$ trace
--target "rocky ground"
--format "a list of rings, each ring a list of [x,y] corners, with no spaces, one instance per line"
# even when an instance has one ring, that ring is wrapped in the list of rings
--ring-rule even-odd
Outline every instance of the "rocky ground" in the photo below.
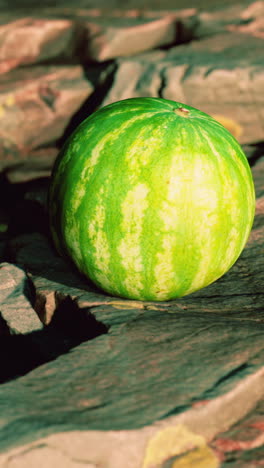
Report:
[[[175,468],[186,467],[211,468],[246,468],[264,466],[264,371],[263,320],[264,298],[264,108],[263,104],[264,74],[263,50],[264,28],[264,2],[223,3],[207,9],[205,1],[200,8],[184,8],[183,2],[172,8],[171,3],[149,2],[143,8],[135,3],[122,6],[116,2],[97,6],[80,1],[74,8],[66,2],[57,2],[56,7],[44,1],[38,10],[27,1],[25,9],[2,10],[0,29],[0,350],[0,466],[7,468],[40,467],[135,468]],[[256,217],[250,238],[239,260],[225,276],[212,285],[183,299],[164,303],[146,303],[107,296],[83,279],[72,266],[55,253],[49,236],[46,203],[50,172],[59,147],[81,120],[102,105],[132,96],[156,96],[184,102],[212,114],[230,129],[241,143],[251,165],[256,189]]]

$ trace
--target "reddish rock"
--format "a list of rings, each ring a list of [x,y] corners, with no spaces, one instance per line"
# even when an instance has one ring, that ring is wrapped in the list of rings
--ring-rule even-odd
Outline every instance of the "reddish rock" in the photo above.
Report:
[[[113,18],[99,19],[95,22],[89,21],[86,23],[87,35],[86,57],[98,61],[102,61],[124,56],[129,56],[137,54],[147,50],[154,49],[158,47],[172,45],[190,39],[192,35],[192,25],[196,21],[196,17],[187,10],[186,14],[176,14],[171,13],[159,18],[135,18],[131,17],[121,18]]]
[[[259,38],[264,39],[264,1],[257,1],[249,5],[241,14],[241,18],[244,22],[244,24],[232,25],[229,26],[229,30],[236,31],[254,36]]]
[[[3,73],[19,65],[37,63],[48,60],[54,60],[63,57],[67,57],[72,56],[76,41],[76,35],[75,26],[72,21],[64,19],[51,19],[39,18],[37,19],[28,17],[19,19],[0,25],[0,73]]]
[[[46,145],[55,141],[61,136],[73,115],[92,92],[94,87],[85,77],[81,66],[63,66],[59,67],[45,66],[29,69],[17,69],[0,77],[0,157],[8,160],[27,152],[42,145]]]

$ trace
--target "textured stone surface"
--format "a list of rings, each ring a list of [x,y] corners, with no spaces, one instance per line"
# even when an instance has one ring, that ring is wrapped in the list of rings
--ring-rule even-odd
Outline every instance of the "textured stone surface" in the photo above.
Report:
[[[217,457],[213,458],[208,443],[220,432],[224,432],[238,420],[252,410],[263,394],[263,370],[244,379],[242,385],[237,385],[235,389],[212,401],[202,402],[184,413],[171,417],[164,421],[157,421],[154,425],[135,430],[123,431],[95,431],[91,430],[71,431],[55,434],[27,444],[3,454],[0,458],[1,466],[9,468],[32,466],[33,467],[41,460],[45,468],[51,465],[54,460],[63,460],[71,468],[75,468],[77,463],[86,464],[92,468],[100,466],[107,468],[151,468],[151,466],[178,468],[182,467],[168,462],[176,456],[192,456],[194,447],[202,449],[199,458],[202,468],[219,467],[223,458],[218,447],[216,451]],[[152,464],[157,458],[157,452],[159,461],[163,462],[158,465]],[[70,417],[67,424],[73,424]],[[39,423],[35,420],[35,429]],[[8,433],[12,436],[12,427]],[[250,403],[247,395],[251,394]],[[210,452],[210,465],[208,462]],[[248,461],[252,459],[249,454]]]
[[[222,462],[221,468],[227,468],[231,466],[233,468],[247,468],[249,467],[256,468],[264,465],[264,399],[261,399],[254,409],[231,428],[227,431],[219,434],[211,444],[217,454],[218,457]]]

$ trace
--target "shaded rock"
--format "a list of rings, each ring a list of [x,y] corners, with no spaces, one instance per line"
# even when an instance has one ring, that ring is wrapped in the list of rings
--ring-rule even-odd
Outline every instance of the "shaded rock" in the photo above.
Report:
[[[5,235],[10,238],[10,236],[36,231],[41,232],[48,233],[48,227],[46,209],[47,191],[48,179],[44,177],[40,177],[27,182],[27,181],[16,183],[11,183],[8,179],[7,174],[4,172],[0,174],[0,186],[1,208],[3,216],[3,220],[7,225]]]
[[[46,236],[38,232],[34,232],[14,237],[9,243],[8,255],[11,261],[15,259],[20,264],[24,266],[34,284],[35,292],[35,298],[34,307],[43,323],[47,324],[50,323],[54,313],[58,306],[69,297],[72,301],[79,297],[84,296],[87,291],[90,305],[88,306],[106,304],[114,299],[109,296],[105,296],[102,292],[98,290],[86,279],[79,275],[69,262],[56,255],[51,243]]]
[[[49,177],[56,157],[58,153],[58,149],[55,147],[49,147],[32,151],[26,154],[25,157],[18,162],[15,160],[10,161],[4,160],[0,160],[0,170],[4,172],[5,176],[9,183],[13,184],[18,183],[25,182],[42,177]]]

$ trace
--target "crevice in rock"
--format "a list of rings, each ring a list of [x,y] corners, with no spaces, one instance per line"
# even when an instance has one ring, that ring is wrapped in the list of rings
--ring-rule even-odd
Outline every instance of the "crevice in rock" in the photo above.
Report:
[[[180,82],[182,83],[188,79],[192,74],[194,69],[194,65],[188,65],[185,70],[181,78]]]
[[[190,406],[186,405],[180,405],[173,408],[169,411],[161,416],[161,417],[158,419],[163,420],[172,416],[179,415],[177,414],[183,413],[189,410],[190,408]]]
[[[250,147],[250,156],[248,159],[250,166],[253,167],[258,161],[260,159],[264,156],[264,141],[260,141],[260,142],[253,143],[247,146]],[[245,147],[245,151],[247,154],[247,152]]]
[[[225,375],[220,378],[215,384],[214,387],[217,387],[227,381],[231,379],[239,377],[241,373],[244,375],[246,369],[247,371],[249,366],[247,362],[246,362],[233,369]]]
[[[238,366],[232,369],[215,382],[215,384],[204,393],[198,400],[205,400],[213,398],[219,394],[221,393],[221,388],[224,388],[233,382],[241,379],[250,372],[249,370],[250,366],[246,361]]]
[[[94,91],[87,99],[73,116],[69,122],[61,138],[58,140],[57,144],[60,148],[67,139],[78,126],[85,119],[99,108],[107,94],[111,88],[113,84],[114,79],[117,68],[117,64],[113,61],[109,61],[93,69],[92,67],[88,68],[83,65],[85,75],[89,81],[96,83],[101,72],[106,74],[104,81],[103,79],[101,84],[96,86]]]
[[[49,325],[45,326],[42,330],[33,332],[26,334],[13,335],[8,333],[1,334],[0,347],[0,354],[2,358],[0,362],[0,383],[4,383],[26,374],[37,367],[47,362],[54,360],[59,356],[68,352],[73,348],[85,341],[91,340],[103,334],[108,333],[108,327],[104,324],[98,321],[90,311],[82,311],[78,308],[77,304],[68,297],[63,301],[58,306]]]
[[[159,98],[163,98],[163,94],[165,89],[167,85],[167,79],[166,72],[166,68],[162,68],[159,73],[161,81],[160,80],[160,85],[157,91],[157,95]]]
[[[227,385],[235,380],[242,379],[249,371],[250,365],[246,362],[237,367],[233,368],[214,383],[213,387],[208,389],[201,395],[192,400],[192,404],[193,404],[212,399],[224,392],[220,390],[222,386]],[[192,405],[190,404],[189,406],[185,405],[180,406],[180,405],[173,408],[167,413],[163,415],[160,419],[162,420],[167,418],[187,411],[191,409]]]
[[[42,201],[38,200],[38,198],[44,198],[47,190],[48,182],[48,177],[43,177],[37,178],[31,181],[13,183],[8,180],[8,168],[0,173],[0,196],[2,201],[1,208],[8,220],[8,233],[9,237],[15,235],[37,231],[47,234],[48,230],[47,216]],[[31,198],[29,194],[35,192],[35,199]]]

